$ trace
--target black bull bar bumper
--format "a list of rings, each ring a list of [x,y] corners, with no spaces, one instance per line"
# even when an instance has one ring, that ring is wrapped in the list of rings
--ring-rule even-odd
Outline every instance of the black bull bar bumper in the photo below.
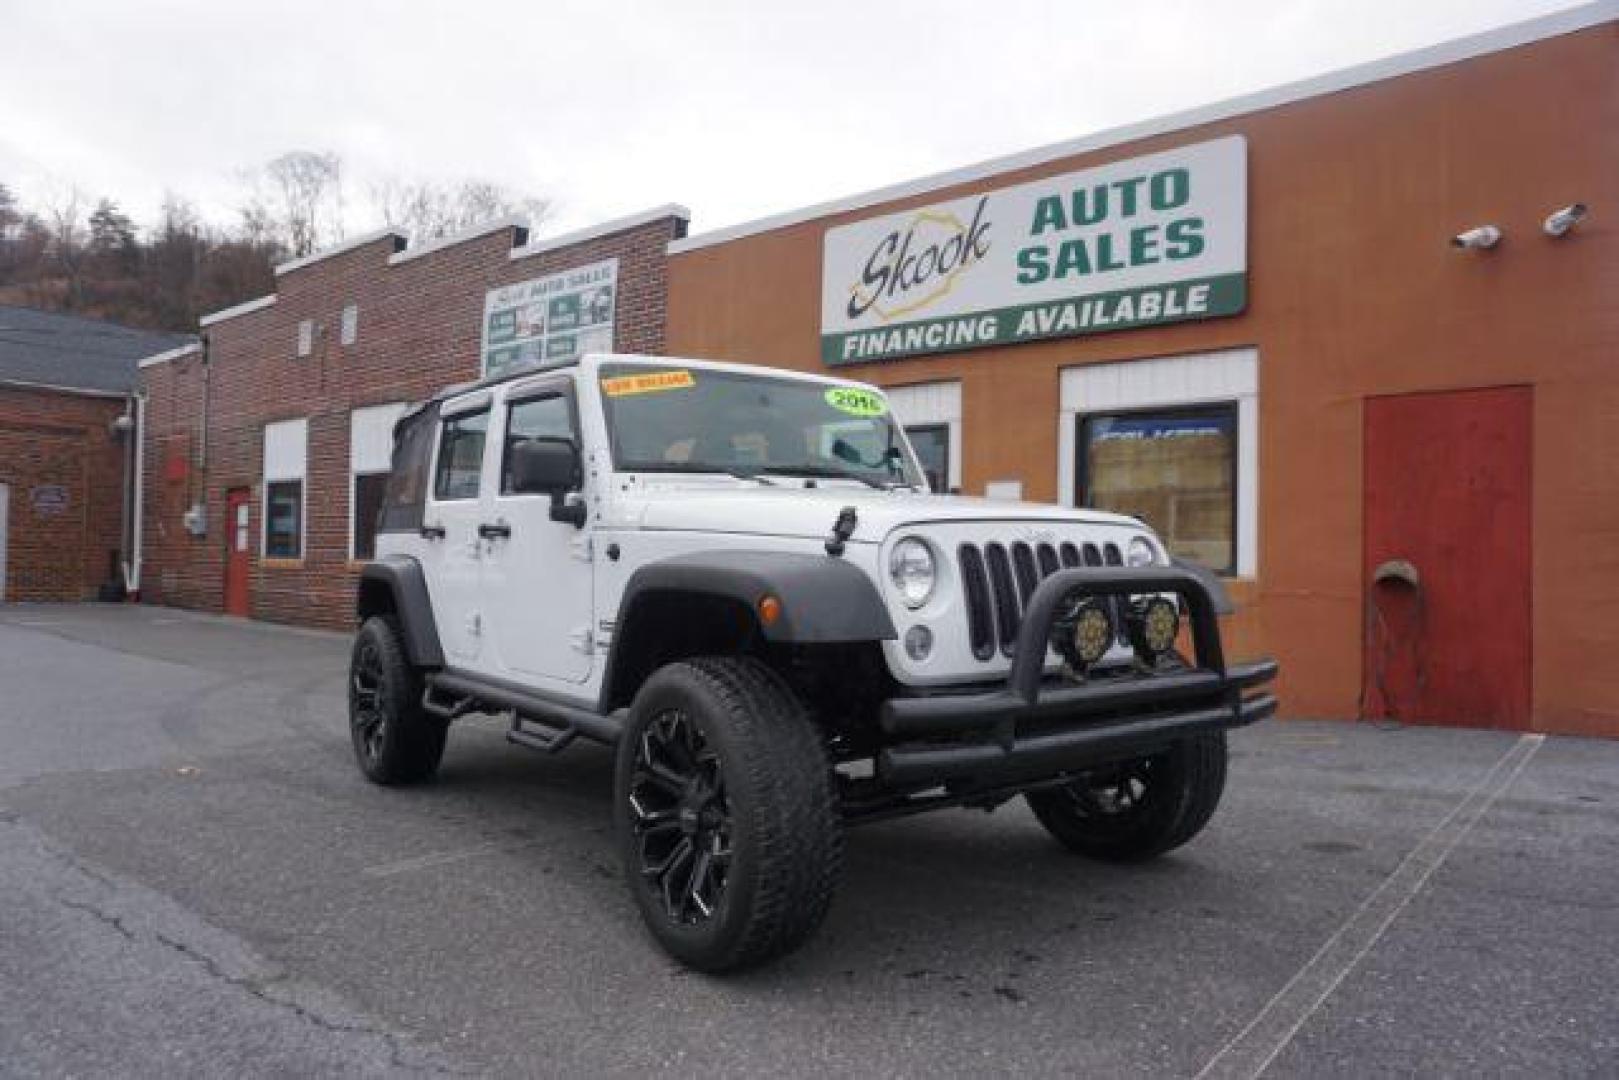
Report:
[[[1218,582],[1200,570],[1178,567],[1067,569],[1048,576],[1028,598],[1005,685],[989,691],[898,697],[884,703],[878,720],[890,744],[878,754],[877,772],[886,784],[905,788],[964,782],[974,787],[1041,779],[1149,754],[1189,737],[1246,725],[1273,715],[1278,705],[1274,694],[1244,692],[1274,679],[1279,666],[1272,658],[1228,666],[1224,660],[1217,619],[1224,597],[1217,598]],[[1183,599],[1196,655],[1192,668],[1096,678],[1082,683],[1044,677],[1052,622],[1063,599],[1075,590],[1089,596],[1174,593]]]

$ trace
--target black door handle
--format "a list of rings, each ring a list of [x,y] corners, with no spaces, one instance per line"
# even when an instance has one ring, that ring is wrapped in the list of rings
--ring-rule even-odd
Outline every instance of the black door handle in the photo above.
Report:
[[[483,523],[478,526],[478,533],[481,538],[488,539],[508,539],[511,535],[511,528],[509,524],[503,523]]]
[[[446,529],[440,525],[422,525],[419,529],[419,534],[422,538],[432,540],[441,540],[445,538],[447,534]]]

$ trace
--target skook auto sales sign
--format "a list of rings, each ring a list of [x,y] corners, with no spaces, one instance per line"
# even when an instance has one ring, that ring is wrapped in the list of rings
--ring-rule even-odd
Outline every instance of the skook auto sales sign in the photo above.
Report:
[[[1233,136],[829,229],[823,249],[822,356],[826,364],[839,365],[1237,314],[1246,303],[1246,143]]]

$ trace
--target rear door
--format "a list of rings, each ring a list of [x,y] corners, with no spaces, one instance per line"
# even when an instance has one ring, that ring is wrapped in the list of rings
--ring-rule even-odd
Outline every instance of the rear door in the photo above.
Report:
[[[448,666],[474,672],[486,671],[485,648],[486,623],[481,585],[484,541],[478,530],[485,518],[487,497],[484,482],[490,451],[488,435],[491,416],[491,395],[486,390],[447,402],[441,407],[431,484],[428,490],[421,531],[434,550],[424,562],[434,616]]]
[[[9,485],[0,482],[0,603],[4,603],[6,598],[7,535],[8,527],[9,501]]]
[[[572,684],[585,682],[592,670],[592,568],[589,529],[551,520],[549,495],[513,493],[509,464],[512,448],[528,438],[568,439],[578,448],[581,444],[571,379],[560,377],[514,386],[499,408],[502,434],[498,470],[488,486],[494,490],[492,522],[499,533],[488,545],[484,570],[485,598],[500,675],[527,683],[541,678]]]

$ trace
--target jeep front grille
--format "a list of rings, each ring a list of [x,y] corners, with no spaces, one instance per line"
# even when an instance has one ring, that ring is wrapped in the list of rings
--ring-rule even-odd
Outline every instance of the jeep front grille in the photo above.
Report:
[[[1019,540],[1008,545],[993,541],[984,545],[963,542],[957,553],[965,603],[969,643],[976,658],[988,661],[998,649],[1005,657],[1012,654],[1026,604],[1040,582],[1059,569],[1082,566],[1123,565],[1122,553],[1112,541],[1100,546],[1087,542],[1082,547],[1068,541],[1057,547],[1045,542],[1034,545]],[[1115,625],[1121,627],[1115,600],[1111,600]]]

